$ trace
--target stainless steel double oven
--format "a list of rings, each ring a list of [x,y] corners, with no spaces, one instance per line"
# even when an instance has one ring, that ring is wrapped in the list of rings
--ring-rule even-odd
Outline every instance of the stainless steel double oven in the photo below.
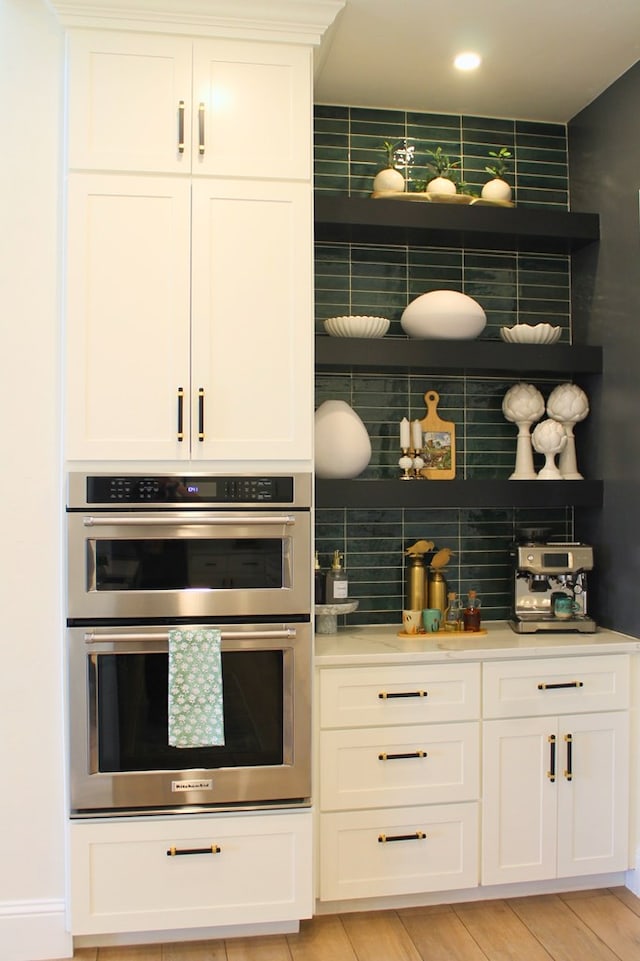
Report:
[[[72,816],[309,804],[311,776],[311,478],[307,474],[259,476],[103,474],[70,473],[67,505],[69,717]],[[215,627],[220,629],[225,739],[224,746],[180,748],[168,744],[168,686],[169,632],[174,627]]]

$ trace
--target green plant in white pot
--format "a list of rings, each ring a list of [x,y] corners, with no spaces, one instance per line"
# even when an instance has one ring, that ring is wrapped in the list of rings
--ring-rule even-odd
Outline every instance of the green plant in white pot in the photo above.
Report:
[[[375,193],[388,191],[397,192],[403,192],[405,188],[405,181],[404,177],[400,171],[396,169],[396,151],[402,144],[385,141],[382,146],[383,151],[386,159],[386,167],[377,173],[373,182],[373,189]]]
[[[493,175],[493,179],[487,182],[482,188],[481,195],[483,199],[491,201],[508,202],[511,200],[512,193],[510,185],[504,179],[509,167],[508,161],[512,155],[510,151],[506,147],[502,147],[497,151],[489,151],[489,156],[493,158],[493,162],[485,166],[485,170],[489,173]]]
[[[432,176],[427,182],[426,189],[427,194],[455,195],[457,191],[455,175],[456,168],[460,166],[460,160],[452,160],[443,151],[439,145],[435,150],[426,150],[432,159],[427,165],[428,169]]]

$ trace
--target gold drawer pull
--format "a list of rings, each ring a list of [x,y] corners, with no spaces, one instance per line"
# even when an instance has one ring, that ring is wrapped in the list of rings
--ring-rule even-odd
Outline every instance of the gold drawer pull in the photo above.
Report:
[[[379,753],[378,758],[379,760],[383,761],[399,759],[422,758],[426,758],[428,756],[426,751],[418,750],[417,751],[404,753]]]
[[[427,836],[425,832],[417,831],[412,834],[402,835],[393,835],[389,836],[384,834],[378,835],[378,843],[387,843],[401,841],[424,840]]]

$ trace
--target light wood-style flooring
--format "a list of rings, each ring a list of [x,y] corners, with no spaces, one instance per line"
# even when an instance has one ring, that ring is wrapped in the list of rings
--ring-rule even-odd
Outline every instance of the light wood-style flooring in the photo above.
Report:
[[[302,922],[299,934],[290,935],[125,947],[82,948],[75,951],[77,961],[640,961],[640,900],[623,887],[610,889],[386,911],[324,916]]]

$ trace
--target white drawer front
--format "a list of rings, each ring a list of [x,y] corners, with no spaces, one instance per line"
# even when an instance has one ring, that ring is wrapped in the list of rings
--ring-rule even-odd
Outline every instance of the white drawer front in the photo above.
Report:
[[[74,822],[71,826],[72,933],[79,934],[150,930],[291,920],[310,916],[312,910],[311,857],[311,811],[301,813],[191,819],[152,818],[149,822]],[[166,855],[173,846],[177,851],[200,850],[204,853]],[[219,848],[219,853],[211,853],[212,845]]]
[[[320,670],[320,721],[323,728],[363,727],[367,726],[469,720],[478,718],[480,709],[480,664],[454,664],[438,665],[420,664],[413,666],[380,665],[381,667],[324,669]]]
[[[528,716],[627,709],[629,704],[629,656],[625,654],[566,657],[486,663],[483,668],[483,715],[488,718]]]
[[[368,729],[329,730],[321,732],[320,749],[321,762],[320,785],[322,810],[350,810],[360,808],[386,807],[462,801],[477,799],[479,794],[479,722],[456,723]]]
[[[478,885],[478,805],[474,802],[463,804],[343,813],[323,814],[320,820],[320,899],[325,901],[384,896],[472,887]]]

